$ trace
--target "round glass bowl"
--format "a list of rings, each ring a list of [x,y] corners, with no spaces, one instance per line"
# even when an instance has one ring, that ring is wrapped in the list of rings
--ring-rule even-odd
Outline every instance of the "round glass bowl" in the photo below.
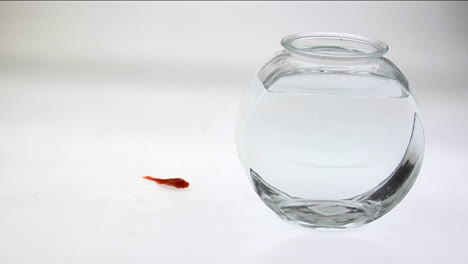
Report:
[[[417,105],[409,88],[406,78],[394,64],[382,56],[388,49],[387,45],[380,41],[360,36],[336,33],[307,33],[287,36],[281,42],[285,50],[277,53],[259,71],[241,101],[236,133],[239,156],[256,192],[264,203],[284,220],[312,228],[345,228],[359,226],[372,221],[386,214],[402,200],[413,185],[421,167],[424,151],[424,136]]]

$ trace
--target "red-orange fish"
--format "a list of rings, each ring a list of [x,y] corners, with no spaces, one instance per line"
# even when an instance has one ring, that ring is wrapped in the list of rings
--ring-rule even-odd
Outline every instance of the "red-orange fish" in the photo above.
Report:
[[[178,188],[185,188],[189,187],[190,183],[181,178],[176,178],[162,179],[156,178],[149,176],[145,176],[142,178],[149,180],[157,182],[159,184],[163,184],[172,186]]]

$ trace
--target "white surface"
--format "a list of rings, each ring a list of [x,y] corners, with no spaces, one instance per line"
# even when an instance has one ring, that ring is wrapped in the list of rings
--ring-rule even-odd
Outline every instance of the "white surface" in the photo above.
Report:
[[[2,2],[0,6],[0,263],[350,263],[465,263],[468,256],[466,243],[468,215],[466,210],[467,158],[466,120],[468,91],[466,70],[468,65],[466,3],[406,2],[382,3],[305,3],[201,3],[117,2],[113,3],[57,2],[38,3]],[[391,46],[388,55],[406,74],[420,104],[426,133],[427,153],[420,176],[412,190],[399,206],[378,221],[358,229],[341,232],[319,232],[284,223],[257,198],[244,175],[235,150],[234,123],[239,99],[251,76],[273,52],[280,49],[279,41],[284,35],[305,31],[333,31],[360,34],[381,39]],[[147,174],[158,177],[184,177],[192,184],[186,191],[164,188],[140,178]]]

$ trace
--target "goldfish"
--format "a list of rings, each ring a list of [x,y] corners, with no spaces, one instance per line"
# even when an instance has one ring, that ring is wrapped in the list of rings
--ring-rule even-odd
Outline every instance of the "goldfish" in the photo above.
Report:
[[[149,180],[157,182],[159,184],[163,184],[171,186],[178,188],[185,188],[189,187],[190,183],[181,178],[174,178],[164,179],[156,178],[149,176],[145,176],[142,178]]]

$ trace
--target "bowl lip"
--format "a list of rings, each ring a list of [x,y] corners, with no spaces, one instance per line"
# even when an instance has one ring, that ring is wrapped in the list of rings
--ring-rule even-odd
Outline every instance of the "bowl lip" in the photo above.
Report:
[[[376,58],[380,57],[389,50],[388,45],[382,41],[364,36],[352,34],[331,32],[310,32],[308,33],[299,33],[286,36],[281,41],[281,45],[287,50],[293,53],[309,57],[338,60],[345,60],[368,59]],[[372,52],[356,53],[352,53],[352,52],[340,54],[324,53],[297,47],[294,42],[301,39],[329,39],[353,42],[363,44],[373,47],[376,50]]]

